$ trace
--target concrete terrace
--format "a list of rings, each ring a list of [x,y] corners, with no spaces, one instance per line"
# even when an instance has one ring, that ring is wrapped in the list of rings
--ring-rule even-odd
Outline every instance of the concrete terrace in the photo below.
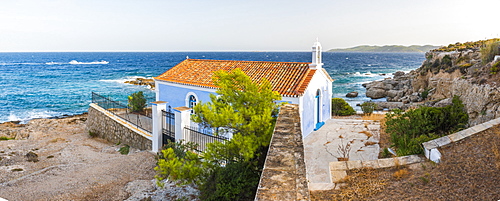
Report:
[[[304,140],[304,152],[307,175],[310,190],[324,190],[333,188],[334,184],[332,183],[329,168],[329,163],[337,161],[342,154],[338,149],[350,145],[349,157],[349,161],[365,161],[378,159],[378,156],[380,148],[378,144],[379,140],[379,135],[380,125],[378,121],[355,119],[329,119],[322,128],[309,134]]]

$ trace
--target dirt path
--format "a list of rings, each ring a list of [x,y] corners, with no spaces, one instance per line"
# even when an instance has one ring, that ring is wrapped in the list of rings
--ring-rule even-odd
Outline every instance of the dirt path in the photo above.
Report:
[[[122,155],[117,150],[124,145],[115,145],[101,139],[90,137],[85,128],[86,114],[62,119],[38,119],[21,126],[8,123],[0,124],[0,136],[6,136],[17,139],[0,141],[0,197],[10,200],[123,200],[131,196],[125,190],[125,186],[128,182],[136,180],[152,180],[155,173],[153,169],[155,165],[154,155],[149,152],[136,150],[131,148],[129,155]],[[31,151],[38,155],[38,162],[28,162],[26,155]]]

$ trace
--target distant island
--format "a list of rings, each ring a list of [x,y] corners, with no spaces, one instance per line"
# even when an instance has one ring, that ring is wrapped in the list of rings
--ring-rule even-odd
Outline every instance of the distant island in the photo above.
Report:
[[[361,45],[363,46],[358,46],[350,48],[338,49],[332,49],[327,51],[330,52],[427,52],[431,50],[439,48],[441,46],[423,45],[425,46],[417,45],[406,46],[396,45],[377,46]]]

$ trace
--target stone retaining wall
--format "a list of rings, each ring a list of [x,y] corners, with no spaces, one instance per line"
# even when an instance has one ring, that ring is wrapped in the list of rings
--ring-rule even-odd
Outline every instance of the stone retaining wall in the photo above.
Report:
[[[301,130],[299,110],[298,105],[293,104],[289,104],[282,107],[279,114],[265,163],[256,195],[255,200],[310,200],[304,158],[304,148]]]
[[[87,129],[91,132],[95,134],[99,137],[107,140],[113,143],[117,143],[126,144],[132,147],[143,150],[151,150],[152,146],[152,137],[150,133],[142,129],[136,127],[128,122],[106,110],[97,105],[92,103],[88,110]]]

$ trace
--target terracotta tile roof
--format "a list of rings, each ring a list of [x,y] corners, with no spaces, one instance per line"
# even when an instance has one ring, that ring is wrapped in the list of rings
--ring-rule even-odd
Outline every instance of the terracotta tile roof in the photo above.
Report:
[[[260,81],[263,77],[270,81],[274,91],[278,91],[282,96],[295,97],[303,94],[316,71],[309,68],[309,63],[303,62],[279,62],[257,61],[242,61],[220,60],[212,60],[186,59],[154,79],[168,82],[186,85],[196,86],[210,88],[216,88],[212,81],[212,76],[214,72],[219,70],[230,71],[239,68],[247,74],[253,81]]]

